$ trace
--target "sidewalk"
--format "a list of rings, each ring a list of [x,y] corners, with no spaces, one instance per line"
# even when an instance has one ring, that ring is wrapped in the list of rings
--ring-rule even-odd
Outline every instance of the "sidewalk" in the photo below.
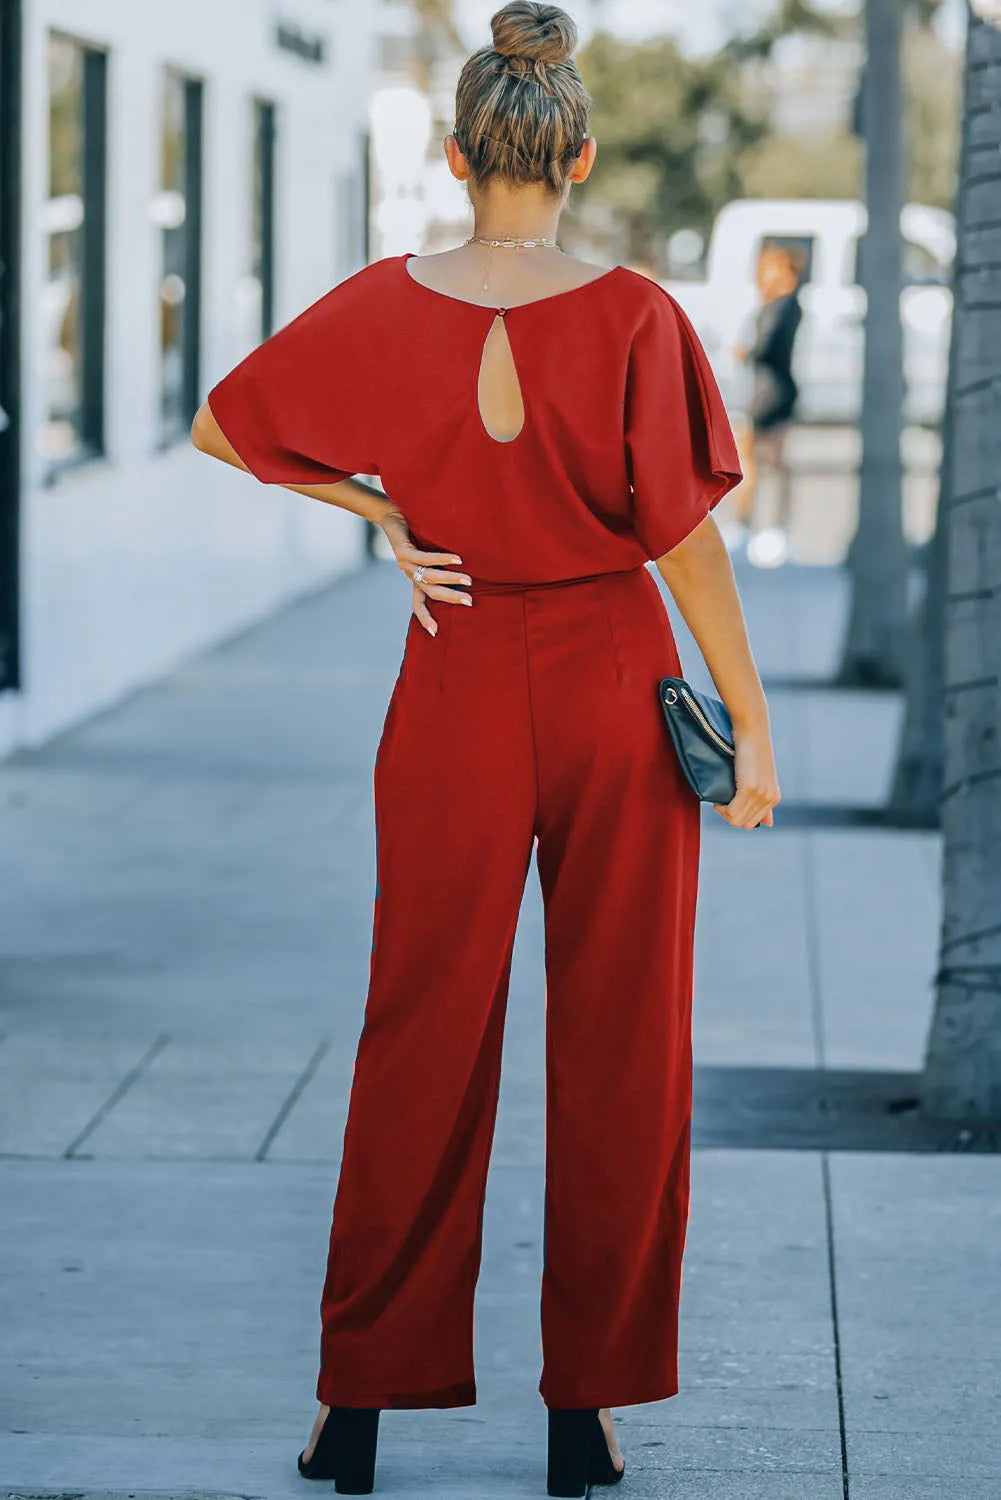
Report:
[[[0,766],[0,1291],[0,1495],[302,1497],[294,1460],[312,1421],[319,1291],[341,1133],[365,989],[374,884],[370,768],[400,653],[408,600],[394,569],[382,563],[297,606],[45,749]],[[837,810],[878,807],[886,789],[899,704],[890,696],[774,687],[771,696],[784,796],[775,831],[738,835],[710,813],[705,824],[696,1006],[697,1102],[692,1211],[682,1304],[682,1395],[617,1414],[633,1500],[1001,1500],[1001,1306],[997,1295],[1001,1162],[995,1156],[936,1150],[871,1102],[906,1095],[922,1059],[937,938],[938,846],[932,835],[855,826]],[[479,1406],[452,1412],[390,1412],[384,1420],[377,1488],[402,1500],[544,1495],[544,1412],[537,1392],[542,1173],[542,914],[533,869],[517,943],[477,1309]],[[740,576],[759,662],[768,678],[822,678],[832,665],[845,598],[836,571],[792,568]]]

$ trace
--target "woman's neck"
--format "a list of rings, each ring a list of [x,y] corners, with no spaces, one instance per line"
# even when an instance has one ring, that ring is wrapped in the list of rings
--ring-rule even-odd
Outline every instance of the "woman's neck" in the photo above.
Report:
[[[505,190],[497,184],[485,200],[474,204],[474,221],[473,234],[478,237],[493,239],[507,238],[556,240],[561,204],[554,203],[551,195],[544,195],[527,186]]]

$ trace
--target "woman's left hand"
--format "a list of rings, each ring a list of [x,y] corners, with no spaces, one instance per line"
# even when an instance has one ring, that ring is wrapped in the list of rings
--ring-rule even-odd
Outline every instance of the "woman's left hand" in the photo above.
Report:
[[[427,606],[428,598],[451,604],[471,605],[471,596],[457,585],[471,585],[470,575],[449,570],[447,564],[460,564],[461,560],[456,554],[422,551],[413,544],[405,519],[399,511],[386,516],[382,525],[399,567],[413,584],[412,612],[432,637],[437,633],[437,625]]]
[[[723,819],[734,827],[746,829],[773,825],[772,809],[780,800],[780,796],[770,732],[766,725],[752,730],[734,730],[735,762],[737,793],[729,804],[714,804],[715,809]]]

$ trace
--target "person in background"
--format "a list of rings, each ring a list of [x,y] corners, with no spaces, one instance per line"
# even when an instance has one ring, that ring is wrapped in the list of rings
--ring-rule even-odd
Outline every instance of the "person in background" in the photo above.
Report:
[[[741,436],[741,458],[745,479],[735,496],[735,515],[742,537],[748,530],[747,559],[758,566],[778,566],[788,557],[788,531],[790,520],[790,480],[784,452],[786,436],[799,392],[792,371],[794,344],[802,316],[798,295],[802,269],[801,259],[790,249],[766,242],[760,253],[755,275],[762,302],[756,317],[753,345],[735,349],[736,357],[753,368],[753,382],[747,426]],[[774,519],[770,526],[755,528],[759,475],[763,468],[773,474],[777,491]]]

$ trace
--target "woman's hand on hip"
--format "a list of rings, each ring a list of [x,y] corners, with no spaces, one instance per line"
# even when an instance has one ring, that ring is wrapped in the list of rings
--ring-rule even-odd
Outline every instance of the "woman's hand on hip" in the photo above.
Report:
[[[427,606],[427,599],[439,600],[445,603],[471,605],[471,596],[461,588],[449,585],[470,585],[472,579],[468,575],[450,570],[447,564],[461,564],[461,558],[451,553],[422,551],[413,544],[405,519],[400,512],[387,517],[382,525],[399,567],[413,585],[412,612],[432,637],[437,633],[437,624]]]
[[[730,804],[714,804],[715,809],[725,821],[738,828],[750,828],[773,825],[772,808],[781,800],[769,727],[765,723],[762,727],[743,731],[734,729],[735,765],[737,792]]]

